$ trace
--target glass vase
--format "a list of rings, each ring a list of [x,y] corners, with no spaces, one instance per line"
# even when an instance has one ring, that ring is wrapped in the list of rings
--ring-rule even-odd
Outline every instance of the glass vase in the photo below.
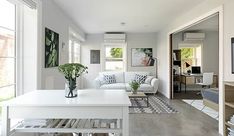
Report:
[[[76,79],[68,79],[65,84],[65,97],[68,98],[72,98],[77,97],[77,92]]]
[[[137,94],[137,89],[133,90],[135,89],[132,89],[132,94]]]

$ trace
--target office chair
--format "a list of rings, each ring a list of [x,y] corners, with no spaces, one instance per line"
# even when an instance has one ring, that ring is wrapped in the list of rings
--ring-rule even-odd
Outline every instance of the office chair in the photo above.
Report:
[[[202,82],[200,83],[195,83],[198,85],[202,86],[202,90],[206,88],[210,88],[210,87],[213,83],[213,77],[214,73],[212,72],[208,73],[203,73],[203,75]],[[197,93],[200,94],[201,94],[201,92]]]

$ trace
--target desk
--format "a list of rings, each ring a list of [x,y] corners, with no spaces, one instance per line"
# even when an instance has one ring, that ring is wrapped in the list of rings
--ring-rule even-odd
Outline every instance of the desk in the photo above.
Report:
[[[200,81],[202,81],[202,76],[204,75],[200,74],[189,74],[191,75],[186,74],[182,74],[181,76],[180,74],[180,92],[181,90],[181,84],[184,84],[185,86],[185,94],[186,92],[187,85],[194,85]],[[218,75],[214,75],[213,78],[213,85],[212,83],[211,87],[218,87]]]
[[[47,132],[52,133],[56,132],[65,133],[116,133],[120,133],[124,136],[129,136],[129,110],[128,108],[131,104],[127,94],[124,90],[100,90],[91,89],[87,90],[78,90],[78,97],[74,98],[65,98],[64,93],[65,95],[65,90],[38,90],[28,93],[5,102],[2,105],[2,135],[7,136],[11,135],[11,132],[28,132],[45,133]],[[75,125],[71,127],[66,127],[67,125],[63,128],[57,127],[48,127],[44,128],[44,127],[17,128],[10,129],[10,120],[15,118],[22,119],[116,119],[120,120],[120,128],[93,128],[79,127]]]

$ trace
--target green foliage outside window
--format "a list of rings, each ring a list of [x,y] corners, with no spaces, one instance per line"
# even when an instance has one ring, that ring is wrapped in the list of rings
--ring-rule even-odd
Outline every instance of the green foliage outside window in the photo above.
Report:
[[[191,67],[193,65],[194,49],[195,48],[182,48],[181,51],[181,56],[182,70],[184,73],[187,73],[187,70],[191,70]],[[190,66],[190,67],[186,68],[186,66],[185,62],[189,64]]]
[[[182,60],[186,59],[190,59],[193,58],[194,54],[194,49],[192,48],[182,48],[181,51],[181,58]]]
[[[113,58],[122,58],[123,54],[123,52],[122,48],[111,48],[110,53]]]

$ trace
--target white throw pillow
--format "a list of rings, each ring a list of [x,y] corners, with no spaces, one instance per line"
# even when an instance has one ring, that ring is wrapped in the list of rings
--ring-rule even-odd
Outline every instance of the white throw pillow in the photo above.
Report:
[[[103,75],[99,77],[100,83],[102,85],[104,85],[105,84],[104,75]]]
[[[153,76],[147,76],[146,80],[145,81],[146,84],[151,84],[151,80],[155,77]]]

